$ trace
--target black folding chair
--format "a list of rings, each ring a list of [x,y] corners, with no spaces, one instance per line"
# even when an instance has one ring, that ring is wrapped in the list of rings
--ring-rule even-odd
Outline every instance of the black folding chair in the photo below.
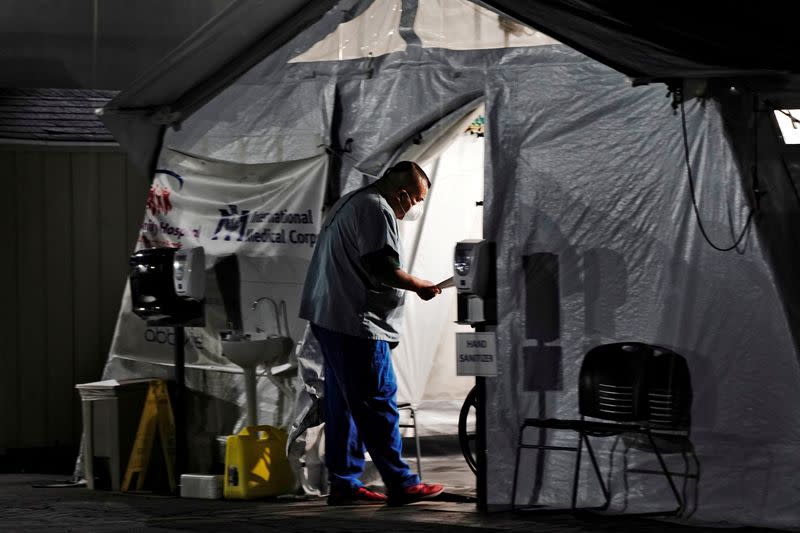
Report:
[[[520,429],[513,482],[512,509],[516,509],[517,486],[522,449],[535,449],[549,451],[569,451],[577,453],[572,486],[571,509],[577,509],[577,496],[584,444],[589,455],[596,478],[604,498],[603,505],[587,508],[594,510],[607,510],[610,504],[610,492],[604,481],[589,437],[617,437],[623,435],[638,435],[646,439],[650,450],[657,456],[661,474],[665,477],[678,505],[671,512],[647,514],[679,514],[684,508],[683,500],[665,463],[655,436],[662,437],[681,428],[688,428],[688,411],[691,405],[691,389],[687,367],[684,359],[674,352],[639,342],[627,342],[601,345],[590,350],[585,356],[581,366],[578,386],[580,419],[552,419],[530,418],[525,420]],[[542,431],[569,431],[578,433],[577,446],[558,446],[546,444],[529,444],[525,442],[525,431],[534,427]]]
[[[684,478],[680,501],[682,506],[678,513],[687,516],[693,513],[697,506],[697,487],[700,475],[700,464],[690,437],[691,423],[691,409],[693,394],[688,366],[683,357],[667,349],[653,345],[653,353],[647,366],[648,400],[648,423],[650,434],[661,456],[678,454],[682,456],[684,468],[682,472],[670,471],[670,475]],[[627,460],[630,449],[653,453],[655,452],[648,439],[642,438],[642,434],[625,434],[618,436],[611,450],[612,457],[620,440],[626,445],[623,455],[625,459],[624,472],[626,487],[628,473],[650,474],[663,475],[662,469],[627,468]],[[693,480],[695,485],[693,506],[690,513],[686,513],[688,480]]]

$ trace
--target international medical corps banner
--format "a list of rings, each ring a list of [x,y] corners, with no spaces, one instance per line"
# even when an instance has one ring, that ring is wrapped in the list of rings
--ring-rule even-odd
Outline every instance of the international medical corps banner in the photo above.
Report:
[[[201,246],[205,248],[207,277],[206,328],[186,328],[186,360],[188,365],[225,366],[230,364],[221,356],[218,334],[221,329],[227,329],[227,322],[213,266],[220,257],[236,254],[246,271],[243,281],[243,310],[250,290],[255,295],[267,295],[287,301],[294,338],[299,328],[296,317],[299,293],[321,225],[321,214],[329,162],[325,154],[302,160],[275,163],[243,164],[202,158],[166,149],[162,154],[147,197],[144,219],[138,236],[137,249],[155,247],[183,248]],[[140,318],[132,313],[129,286],[124,294],[110,355],[149,362],[172,363],[174,340],[171,328],[150,327]]]

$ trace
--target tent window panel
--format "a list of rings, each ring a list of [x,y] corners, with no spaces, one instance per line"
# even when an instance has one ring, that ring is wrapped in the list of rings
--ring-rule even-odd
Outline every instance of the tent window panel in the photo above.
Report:
[[[421,40],[424,48],[443,48],[455,50],[490,49],[516,47],[525,47],[558,44],[557,41],[537,31],[501,16],[468,0],[420,0],[414,24],[414,30]]]
[[[305,52],[290,60],[288,63],[347,60],[378,56],[405,50],[407,45],[398,32],[402,10],[402,0],[377,0],[355,19],[340,24],[335,31],[328,35]]]
[[[784,143],[793,145],[800,144],[800,109],[787,109],[783,110],[774,110],[775,117],[783,139]]]

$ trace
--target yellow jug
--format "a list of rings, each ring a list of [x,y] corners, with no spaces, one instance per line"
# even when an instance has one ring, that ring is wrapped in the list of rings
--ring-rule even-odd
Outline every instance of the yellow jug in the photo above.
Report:
[[[245,426],[237,435],[228,436],[226,440],[224,497],[230,499],[252,499],[289,493],[295,489],[294,477],[285,452],[288,435],[286,431],[269,425]]]

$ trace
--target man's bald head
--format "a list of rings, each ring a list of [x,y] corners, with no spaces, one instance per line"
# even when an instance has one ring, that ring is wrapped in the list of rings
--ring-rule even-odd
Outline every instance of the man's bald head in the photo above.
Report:
[[[382,181],[386,181],[388,186],[387,188],[393,192],[400,189],[410,192],[426,193],[432,184],[424,171],[417,163],[410,161],[402,161],[397,163],[387,170],[383,176]]]
[[[375,184],[379,191],[387,200],[399,219],[403,219],[408,209],[414,205],[422,202],[427,195],[431,182],[423,170],[417,163],[409,161],[401,161],[388,169],[380,180]]]

